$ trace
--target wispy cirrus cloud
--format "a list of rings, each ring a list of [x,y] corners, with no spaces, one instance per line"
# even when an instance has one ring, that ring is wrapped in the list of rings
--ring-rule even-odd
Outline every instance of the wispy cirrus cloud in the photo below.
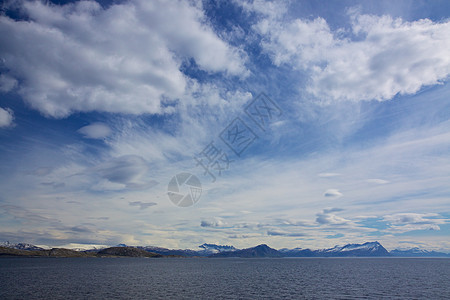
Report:
[[[385,184],[389,183],[389,181],[382,179],[375,178],[373,179],[368,179],[365,181],[369,183],[380,184]]]
[[[158,204],[154,202],[146,202],[136,201],[132,201],[134,202],[129,202],[129,205],[132,206],[136,206],[140,207],[141,210],[143,210],[147,208]]]
[[[276,230],[269,230],[267,231],[267,235],[272,236],[279,236],[296,237],[303,237],[308,235],[304,233],[297,233],[284,231],[275,229]]]
[[[338,173],[321,173],[317,175],[320,177],[325,178],[336,177],[342,175]]]

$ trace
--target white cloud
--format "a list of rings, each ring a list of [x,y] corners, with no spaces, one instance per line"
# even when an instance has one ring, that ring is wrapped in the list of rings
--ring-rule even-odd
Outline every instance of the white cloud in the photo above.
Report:
[[[92,139],[102,139],[110,135],[111,134],[111,130],[106,124],[102,123],[94,123],[87,126],[85,126],[79,129],[78,132],[84,135],[84,137]]]
[[[96,167],[95,172],[100,174],[103,178],[113,183],[122,184],[138,183],[146,173],[148,170],[148,166],[146,161],[142,157],[134,155],[128,155],[115,158]]]
[[[324,209],[322,212],[317,214],[316,222],[322,225],[355,225],[351,221],[341,217],[333,213],[334,212],[340,211],[340,209]]]
[[[342,174],[336,173],[321,173],[317,175],[320,177],[326,178],[339,176]]]
[[[287,64],[299,69],[308,71],[311,77],[307,90],[315,97],[324,101],[348,100],[355,101],[375,99],[381,101],[391,99],[397,94],[415,94],[422,86],[438,84],[447,78],[450,73],[450,41],[448,37],[450,30],[450,22],[435,23],[427,19],[409,22],[387,16],[351,15],[351,33],[341,29],[332,32],[325,19],[319,17],[313,20],[296,19],[287,23],[270,16],[259,21],[253,28],[262,36],[261,45],[271,58],[275,65]]]
[[[386,231],[398,233],[402,233],[415,230],[440,230],[440,225],[450,223],[449,219],[436,218],[440,215],[433,213],[427,213],[423,214],[415,213],[399,213],[385,216],[384,215],[384,219],[391,227]]]
[[[337,189],[329,189],[325,191],[324,194],[325,197],[341,197],[343,194]]]
[[[90,190],[103,192],[106,191],[120,191],[126,189],[126,185],[121,183],[112,182],[108,180],[104,179],[102,179],[90,187],[92,188]]]
[[[13,125],[14,115],[13,111],[7,108],[5,109],[0,107],[0,128],[4,127],[8,127]]]
[[[389,181],[381,179],[373,178],[375,179],[367,179],[366,182],[371,183],[378,184],[382,185],[380,184],[385,184],[389,183]]]
[[[52,172],[52,168],[48,167],[39,167],[31,172],[30,174],[37,176],[45,176],[51,173]]]
[[[0,74],[0,91],[3,92],[8,92],[15,88],[17,85],[17,80],[13,78],[10,76],[4,74]]]
[[[135,0],[104,9],[95,1],[84,1],[58,6],[37,1],[31,2],[19,1],[21,13],[30,18],[30,21],[18,21],[0,15],[0,57],[10,77],[2,77],[2,90],[9,90],[19,80],[18,92],[31,106],[47,116],[65,117],[76,111],[97,111],[135,114],[172,112],[165,99],[175,99],[184,95],[187,77],[179,70],[183,60],[193,58],[200,68],[208,72],[223,72],[234,75],[240,75],[247,72],[244,66],[245,56],[239,49],[230,46],[220,39],[208,25],[201,7],[191,5],[188,1],[151,1]]]
[[[286,14],[288,1],[282,2],[278,1],[262,0],[255,0],[251,1],[235,1],[237,5],[241,5],[245,12],[250,13],[256,12],[256,13],[264,15],[267,18],[271,20],[277,19],[285,13]]]
[[[430,219],[424,219],[427,217],[434,217],[438,215],[433,213],[429,214],[405,213],[397,213],[399,214],[388,215],[384,217],[384,220],[392,224],[396,225],[400,225],[414,223],[414,224],[425,223],[430,223]]]
[[[199,152],[211,141],[211,137],[215,137],[222,131],[229,121],[230,114],[238,114],[243,108],[244,104],[250,100],[252,95],[247,92],[231,92],[212,84],[202,84],[194,83],[189,86],[189,94],[195,94],[195,98],[191,95],[185,97],[178,108],[181,118],[176,130],[171,134],[148,126],[142,118],[134,118],[132,123],[127,118],[117,119],[114,128],[119,128],[107,139],[107,143],[111,148],[114,156],[133,154],[141,156],[151,163],[162,163],[167,170],[168,160],[173,166],[173,160],[180,161],[185,158],[194,163],[193,155]]]
[[[129,202],[129,205],[132,206],[139,206],[141,210],[143,210],[147,208],[158,204],[154,202],[146,202],[136,201],[132,201],[134,202]]]
[[[208,220],[202,220],[200,225],[202,226],[200,227],[224,227],[226,225],[222,220],[218,219],[210,219]]]
[[[299,237],[306,236],[307,234],[295,232],[291,232],[275,229],[271,230],[269,230],[267,231],[267,235],[272,236],[280,236],[295,237]]]

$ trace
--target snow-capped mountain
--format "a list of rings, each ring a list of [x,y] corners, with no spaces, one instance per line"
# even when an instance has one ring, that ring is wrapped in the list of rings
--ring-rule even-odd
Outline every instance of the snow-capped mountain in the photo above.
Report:
[[[443,253],[441,252],[424,250],[417,247],[415,247],[410,249],[402,250],[397,249],[390,251],[390,254],[394,256],[409,257],[450,257],[450,253]]]
[[[224,245],[208,244],[206,243],[199,246],[202,250],[180,249],[169,249],[160,247],[152,246],[138,246],[137,248],[143,249],[147,251],[164,255],[189,256],[187,257],[198,256],[208,256],[217,253],[229,251],[234,251],[239,250],[232,246]]]
[[[45,250],[42,248],[31,244],[25,243],[10,243],[9,241],[5,241],[7,242],[0,243],[0,246],[13,249],[24,250]]]
[[[325,256],[332,254],[335,256],[361,256],[365,255],[370,256],[388,256],[389,252],[378,242],[367,242],[363,244],[349,244],[342,246],[336,246],[332,248],[319,250],[317,252],[322,254]]]
[[[349,244],[342,246],[336,246],[332,248],[315,250],[305,249],[300,248],[288,249],[282,249],[278,251],[285,257],[331,257],[354,256],[366,257],[373,256],[390,256],[389,252],[378,242],[367,242],[363,244]]]
[[[230,251],[222,251],[222,252],[211,255],[211,257],[237,257],[248,258],[269,257],[282,257],[282,253],[278,251],[272,248],[271,248],[265,244],[262,244],[255,247],[240,250]]]
[[[208,253],[204,253],[204,251],[199,251],[187,249],[171,249],[154,246],[137,246],[136,248],[142,249],[146,251],[164,255],[175,256],[183,256],[187,257],[202,256],[208,256]]]
[[[224,252],[212,255],[212,257],[345,257],[361,257],[384,256],[390,256],[389,252],[378,242],[369,242],[362,244],[348,244],[344,246],[337,246],[328,249],[314,250],[298,248],[292,249],[286,249],[276,250],[271,248],[266,245],[260,245],[256,247],[241,250]]]

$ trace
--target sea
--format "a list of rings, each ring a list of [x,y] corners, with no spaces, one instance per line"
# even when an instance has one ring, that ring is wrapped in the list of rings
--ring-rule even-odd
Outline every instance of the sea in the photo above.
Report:
[[[0,257],[0,299],[450,299],[450,258],[250,258],[76,258],[28,258]]]

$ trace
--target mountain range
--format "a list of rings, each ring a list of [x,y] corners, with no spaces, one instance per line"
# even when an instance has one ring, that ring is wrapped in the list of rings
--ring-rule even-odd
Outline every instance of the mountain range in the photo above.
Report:
[[[135,257],[209,257],[213,258],[224,257],[238,257],[245,258],[268,257],[450,257],[450,254],[441,252],[422,250],[418,248],[414,248],[406,250],[397,250],[387,251],[378,241],[361,244],[349,244],[342,246],[336,246],[332,248],[315,250],[298,248],[276,250],[264,244],[249,248],[243,249],[238,249],[233,246],[210,244],[203,244],[199,246],[200,250],[180,249],[173,249],[151,246],[128,246],[124,244],[120,244],[114,247],[109,247],[101,249],[95,249],[80,251],[62,248],[44,249],[40,247],[24,243],[13,244],[8,242],[4,243],[0,243],[0,256],[57,256],[69,257],[94,256],[98,257],[113,256],[118,257],[122,256]]]
[[[406,250],[398,250],[398,249],[390,251],[391,256],[406,257],[404,256],[413,257],[441,257],[445,256],[450,257],[450,254],[448,254],[440,252],[424,250],[423,250],[416,247]]]
[[[350,244],[343,246],[338,246],[328,249],[313,250],[297,248],[295,249],[286,249],[276,250],[271,248],[264,244],[251,248],[229,252],[222,252],[211,256],[214,257],[362,257],[385,256],[390,256],[390,254],[379,242],[369,242],[362,244]]]

